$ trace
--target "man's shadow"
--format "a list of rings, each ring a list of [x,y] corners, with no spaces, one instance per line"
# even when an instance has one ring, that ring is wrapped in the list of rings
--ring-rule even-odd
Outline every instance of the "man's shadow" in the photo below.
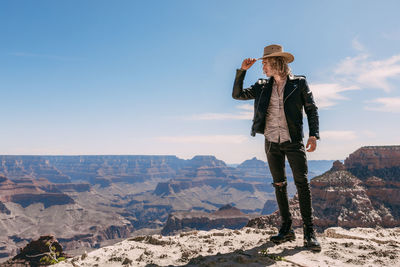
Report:
[[[293,248],[285,248],[279,253],[269,253],[268,248],[279,246],[268,240],[267,242],[257,247],[252,248],[244,251],[242,250],[236,250],[225,254],[219,253],[213,255],[203,256],[200,255],[194,258],[191,258],[187,264],[183,265],[165,265],[169,267],[187,266],[185,267],[204,266],[216,266],[220,267],[227,266],[225,267],[244,266],[250,265],[253,266],[269,266],[274,264],[278,261],[285,261],[284,257],[294,255],[298,253],[307,249],[302,246],[296,246]],[[152,264],[148,264],[144,267],[151,267],[162,266],[160,265]],[[292,263],[292,264],[296,266],[296,263]],[[266,253],[260,253],[264,251]],[[298,264],[297,266],[303,266]]]

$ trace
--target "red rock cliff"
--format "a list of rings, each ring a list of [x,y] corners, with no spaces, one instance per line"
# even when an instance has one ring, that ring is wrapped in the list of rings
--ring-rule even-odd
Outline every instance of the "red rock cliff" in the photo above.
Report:
[[[400,165],[400,146],[366,146],[362,147],[351,154],[347,157],[344,164],[347,169],[351,169],[361,167],[367,167],[370,171],[384,168],[399,167]]]

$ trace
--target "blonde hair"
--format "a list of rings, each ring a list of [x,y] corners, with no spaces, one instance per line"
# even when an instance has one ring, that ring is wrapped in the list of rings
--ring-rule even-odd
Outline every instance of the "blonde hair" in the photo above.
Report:
[[[279,76],[282,77],[284,77],[290,74],[291,74],[291,70],[285,58],[280,56],[275,56],[277,57],[269,57],[264,59],[270,64],[271,68],[277,71]]]

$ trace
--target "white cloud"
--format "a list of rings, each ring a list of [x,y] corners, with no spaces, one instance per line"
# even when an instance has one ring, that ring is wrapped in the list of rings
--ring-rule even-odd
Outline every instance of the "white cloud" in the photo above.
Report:
[[[399,113],[400,111],[400,97],[389,97],[385,98],[378,98],[367,102],[370,103],[374,103],[379,105],[379,106],[372,107],[374,106],[366,106],[365,108],[368,110],[378,111],[387,112]]]
[[[357,136],[355,132],[353,131],[321,131],[320,135],[322,140],[341,140],[346,141],[353,140],[357,139]]]
[[[332,71],[333,75],[332,77],[335,82],[331,83],[318,83],[309,85],[315,97],[318,108],[326,108],[334,106],[340,101],[349,99],[342,95],[344,91],[367,89],[378,89],[390,92],[393,86],[390,80],[396,78],[400,78],[400,54],[394,55],[385,59],[373,60],[362,43],[361,44],[356,36],[352,41],[352,47],[360,53],[356,56],[352,57],[348,57],[342,60]],[[389,101],[381,99],[375,101],[376,103],[383,104],[383,106],[372,110],[389,111],[395,110],[396,113],[398,108],[394,101]]]
[[[391,92],[392,86],[388,79],[400,77],[400,54],[391,57],[383,60],[371,60],[369,54],[362,54],[355,57],[348,57],[340,62],[334,72],[343,84],[356,86],[362,88],[366,88],[381,89],[387,92]]]
[[[327,108],[333,106],[337,104],[338,100],[346,100],[347,98],[339,94],[342,92],[351,90],[355,90],[360,89],[356,86],[344,86],[338,83],[320,83],[318,84],[309,84],[310,88],[314,95],[317,106],[322,109]]]
[[[235,107],[240,110],[234,113],[207,113],[197,114],[186,117],[185,118],[192,120],[251,120],[253,117],[253,106],[250,104],[242,104]]]
[[[207,136],[170,136],[158,137],[155,139],[162,142],[171,143],[188,143],[193,144],[197,143],[208,144],[228,144],[226,143],[235,144],[240,144],[245,142],[248,141],[248,137],[247,137],[243,135],[209,135]]]

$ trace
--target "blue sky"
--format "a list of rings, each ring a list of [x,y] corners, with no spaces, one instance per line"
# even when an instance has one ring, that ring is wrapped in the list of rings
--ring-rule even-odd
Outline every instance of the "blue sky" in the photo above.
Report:
[[[382,145],[399,144],[400,88],[400,21],[398,14],[400,3],[396,1],[175,1],[16,1],[0,1],[0,154],[46,154],[59,155],[102,154],[135,154],[176,155],[182,158],[190,158],[196,155],[214,155],[229,163],[239,163],[254,156],[265,161],[262,136],[250,137],[252,101],[238,101],[230,98],[235,71],[245,57],[260,57],[265,45],[277,43],[296,56],[291,66],[293,73],[306,75],[319,107],[321,139],[316,152],[308,153],[308,159],[342,159],[362,145]],[[263,76],[259,61],[247,73],[244,85],[250,85]]]

